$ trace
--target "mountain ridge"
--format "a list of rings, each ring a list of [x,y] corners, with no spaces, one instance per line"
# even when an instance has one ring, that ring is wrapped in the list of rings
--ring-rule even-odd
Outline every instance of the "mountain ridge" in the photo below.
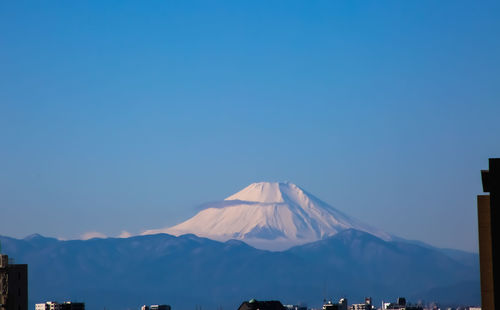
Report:
[[[19,239],[0,237],[5,253],[20,263],[29,263],[30,299],[31,304],[48,300],[84,300],[90,310],[112,305],[123,308],[135,308],[142,304],[169,303],[176,309],[187,310],[197,306],[236,308],[242,300],[256,299],[278,299],[288,303],[306,302],[311,306],[319,306],[322,298],[346,295],[353,303],[367,295],[373,296],[374,300],[393,299],[398,296],[416,296],[422,292],[428,292],[435,298],[442,296],[453,296],[454,289],[463,290],[463,282],[472,290],[464,301],[470,304],[478,303],[478,268],[467,266],[450,258],[438,250],[402,242],[386,241],[364,232],[351,229],[325,239],[278,252],[257,249],[239,240],[220,242],[190,234],[179,236],[164,234],[102,239],[54,241],[48,242],[42,238]],[[328,296],[324,295],[325,284],[329,287]]]

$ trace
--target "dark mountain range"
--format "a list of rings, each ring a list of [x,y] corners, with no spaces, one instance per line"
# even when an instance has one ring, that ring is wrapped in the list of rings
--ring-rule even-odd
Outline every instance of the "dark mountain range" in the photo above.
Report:
[[[169,303],[176,310],[194,309],[197,305],[207,309],[222,308],[235,310],[243,300],[255,299],[277,299],[285,303],[306,303],[310,306],[319,306],[324,298],[348,297],[350,303],[359,302],[366,296],[372,296],[377,303],[382,299],[393,300],[398,296],[408,296],[417,299],[450,302],[449,298],[456,297],[456,303],[480,304],[478,265],[473,263],[473,254],[454,251],[450,254],[442,250],[401,241],[386,241],[367,233],[352,229],[348,229],[326,239],[292,248],[286,251],[274,252],[256,249],[240,241],[232,240],[223,243],[193,235],[173,236],[165,234],[149,235],[126,238],[117,238],[65,241],[33,235],[21,240],[7,237],[0,237],[3,252],[14,258],[17,263],[29,263],[29,295],[31,304],[51,300],[85,300],[88,309],[136,309],[143,304]]]

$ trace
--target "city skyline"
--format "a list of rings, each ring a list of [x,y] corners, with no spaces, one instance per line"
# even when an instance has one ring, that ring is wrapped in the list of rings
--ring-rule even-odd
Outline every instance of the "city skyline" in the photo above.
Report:
[[[257,181],[289,181],[299,185],[345,213],[393,234],[437,246],[477,252],[476,195],[482,193],[480,170],[487,166],[487,159],[500,155],[499,89],[500,49],[500,5],[496,2],[441,1],[365,3],[298,2],[162,2],[142,3],[130,2],[42,3],[18,1],[0,4],[0,27],[5,30],[0,38],[0,208],[0,235],[21,238],[34,233],[65,239],[76,239],[93,232],[114,236],[178,224],[194,215],[202,203],[220,200]]]

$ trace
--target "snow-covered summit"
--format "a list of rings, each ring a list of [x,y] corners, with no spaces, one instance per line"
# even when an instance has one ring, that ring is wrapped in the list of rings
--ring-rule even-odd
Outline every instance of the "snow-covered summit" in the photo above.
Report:
[[[240,191],[226,198],[225,201],[236,200],[265,203],[283,203],[287,202],[298,203],[300,204],[306,201],[308,197],[301,188],[292,183],[286,182],[261,182],[257,183],[253,183]]]
[[[264,182],[260,182],[251,184],[245,188],[238,192],[230,196],[225,199],[226,201],[231,200],[236,200],[256,202],[269,203],[280,203],[284,202],[283,193],[281,189],[287,187],[290,183]]]
[[[391,238],[388,234],[360,222],[350,217],[305,191],[295,184],[287,182],[261,182],[251,184],[237,193],[230,196],[220,203],[214,203],[191,218],[184,222],[169,228],[147,231],[142,234],[166,233],[176,235],[191,233],[199,236],[221,241],[232,239],[241,240],[257,248],[273,250],[283,250],[295,245],[316,241],[335,234],[343,230],[351,228],[364,231],[386,240]]]

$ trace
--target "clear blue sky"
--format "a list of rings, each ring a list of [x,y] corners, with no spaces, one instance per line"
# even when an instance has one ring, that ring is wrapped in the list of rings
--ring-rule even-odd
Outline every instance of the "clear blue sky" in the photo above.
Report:
[[[174,224],[195,214],[198,204],[221,199],[253,182],[287,180],[299,185],[342,211],[394,234],[440,246],[477,251],[476,195],[481,193],[480,169],[487,169],[487,157],[500,157],[500,3],[496,1],[96,1],[1,1],[0,12],[0,234],[21,238],[32,233],[72,239],[92,230],[116,237],[122,229],[133,233]]]

